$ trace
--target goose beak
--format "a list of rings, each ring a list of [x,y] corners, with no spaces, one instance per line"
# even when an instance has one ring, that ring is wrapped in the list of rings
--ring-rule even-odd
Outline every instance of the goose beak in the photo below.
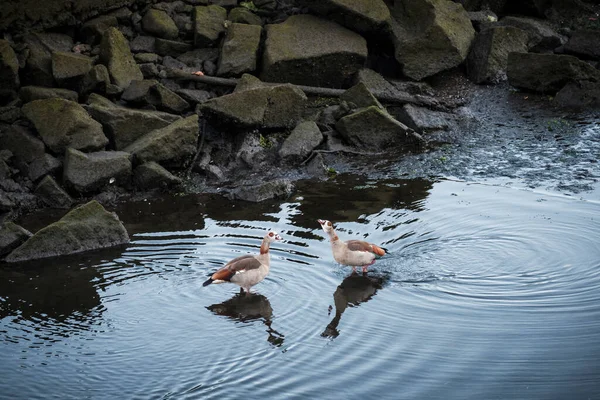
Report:
[[[326,222],[323,220],[319,219],[317,220],[320,225],[322,225]]]
[[[278,234],[277,234],[274,239],[277,241],[281,241],[282,239],[280,235]]]

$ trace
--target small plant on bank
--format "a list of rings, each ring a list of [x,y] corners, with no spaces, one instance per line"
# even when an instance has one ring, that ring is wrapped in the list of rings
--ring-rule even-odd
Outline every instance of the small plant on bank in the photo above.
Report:
[[[270,140],[261,134],[260,133],[259,140],[259,144],[262,148],[267,149],[271,148],[273,144]]]
[[[248,9],[254,12],[258,11],[258,9],[255,4],[251,1],[247,2],[242,2],[241,1],[240,6]]]

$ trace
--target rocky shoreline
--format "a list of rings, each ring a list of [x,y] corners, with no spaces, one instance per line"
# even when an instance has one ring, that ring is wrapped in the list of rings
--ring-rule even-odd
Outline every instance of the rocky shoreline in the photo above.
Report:
[[[548,96],[548,106],[578,110],[600,106],[600,5],[577,0],[544,2],[468,1],[433,0],[405,1],[362,1],[188,0],[168,2],[108,2],[98,9],[73,15],[67,21],[49,14],[26,20],[13,13],[14,21],[1,20],[0,59],[0,217],[0,255],[11,261],[54,255],[36,251],[24,256],[22,246],[39,246],[35,236],[12,223],[20,214],[44,207],[69,209],[81,204],[96,211],[89,221],[96,224],[106,205],[159,193],[219,192],[231,198],[251,201],[290,196],[295,178],[325,179],[336,172],[328,165],[332,157],[400,157],[407,152],[419,152],[467,132],[474,122],[461,95],[442,95],[438,82],[445,73],[464,75],[475,85],[492,85],[507,81],[514,89]],[[89,247],[72,240],[68,253],[115,244],[98,237]],[[76,226],[74,232],[93,232]]]

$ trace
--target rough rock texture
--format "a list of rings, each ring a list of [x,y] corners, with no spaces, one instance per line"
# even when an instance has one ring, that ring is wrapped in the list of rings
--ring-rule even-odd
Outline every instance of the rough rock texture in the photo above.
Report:
[[[461,5],[447,0],[403,0],[395,2],[392,12],[395,22],[392,22],[393,37],[395,44],[395,57],[402,66],[403,74],[412,79],[419,80],[445,70],[458,66],[466,59],[471,43],[476,35],[467,13]]]
[[[130,43],[130,50],[135,53],[143,52],[144,53],[151,53],[155,52],[155,44],[156,38],[149,36],[140,35],[133,39]]]
[[[92,119],[86,111],[78,104],[67,100],[56,98],[36,100],[23,106],[22,110],[25,116],[31,121],[49,149],[55,153],[61,154],[69,147],[85,151],[92,151],[102,149],[108,144],[108,140],[104,134],[101,125]]]
[[[441,130],[445,130],[454,125],[457,117],[456,115],[439,111],[430,110],[426,108],[416,106],[409,104],[405,104],[402,108],[393,113],[397,120],[421,134],[425,134],[431,132]]]
[[[360,82],[347,90],[340,96],[340,100],[346,101],[349,104],[354,108],[362,108],[372,106],[376,106],[381,109],[385,109],[382,105],[369,90],[363,82]]]
[[[343,87],[348,85],[350,78],[364,65],[367,55],[367,47],[366,40],[359,35],[335,23],[309,15],[295,15],[290,17],[284,23],[267,25],[266,29],[267,35],[263,57],[261,79],[272,82],[287,82],[304,85],[332,87]]]
[[[245,7],[235,7],[229,11],[227,19],[234,23],[240,23],[252,25],[262,25],[262,21],[260,17],[252,12],[252,11]]]
[[[110,184],[123,185],[128,185],[132,174],[132,166],[130,153],[118,151],[103,151],[92,153],[84,153],[69,147],[65,155],[63,178],[64,184],[74,189],[80,193],[87,193],[97,191]]]
[[[596,82],[600,81],[600,71],[585,62],[580,60],[573,56],[563,55],[528,53],[510,53],[508,59],[508,64],[507,73],[509,82],[512,86],[537,92],[554,94],[564,87],[566,84],[572,81],[587,81]]]
[[[100,41],[105,31],[109,28],[118,26],[118,20],[116,16],[110,15],[103,15],[96,18],[86,21],[82,26],[80,31],[82,36],[85,38],[87,43],[92,44],[96,43]]]
[[[68,193],[58,185],[58,183],[50,176],[46,176],[37,186],[33,192],[38,195],[47,206],[53,208],[61,208],[68,209],[73,205],[74,201]]]
[[[302,3],[307,5],[313,11],[329,19],[331,19],[356,32],[369,34],[374,33],[384,32],[389,29],[390,13],[388,8],[383,0],[303,0]]]
[[[276,198],[287,198],[292,194],[294,187],[292,183],[288,180],[278,179],[279,180],[270,181],[262,184],[249,186],[244,186],[237,188],[230,193],[230,198],[237,200],[243,200],[253,202],[259,202]]]
[[[73,39],[69,36],[57,33],[30,33],[25,36],[23,41],[28,47],[29,53],[24,70],[22,72],[22,84],[42,86],[53,86],[54,82],[52,70],[52,61],[51,56],[53,51],[61,51],[66,52],[71,51],[73,44]]]
[[[100,60],[107,67],[114,84],[123,90],[127,88],[132,80],[142,80],[143,76],[131,53],[128,43],[124,36],[117,28],[111,27],[105,31],[100,46]]]
[[[585,58],[600,60],[600,30],[581,30],[575,31],[569,39],[564,48],[565,52]]]
[[[25,103],[32,102],[30,101],[52,98],[60,98],[71,101],[76,102],[78,101],[78,93],[74,91],[67,89],[54,88],[50,88],[38,86],[25,86],[20,88],[19,95],[20,99]]]
[[[178,41],[156,38],[154,47],[155,52],[161,56],[168,56],[177,57],[180,55],[192,50],[192,45],[188,43]]]
[[[110,75],[106,66],[101,64],[98,64],[93,67],[86,75],[81,83],[80,92],[87,93],[95,91],[99,91],[103,93],[108,92],[111,85]]]
[[[298,124],[283,143],[278,153],[281,158],[285,160],[302,160],[308,156],[323,140],[323,136],[316,123],[312,121],[306,121]]]
[[[198,121],[198,115],[191,116],[174,122],[166,127],[154,130],[140,138],[123,150],[135,156],[136,163],[143,163],[151,161],[155,161],[167,166],[182,167],[189,158],[195,154],[199,132]]]
[[[588,110],[591,108],[600,108],[600,82],[581,81],[577,82],[569,82],[557,93],[554,99],[555,103],[563,107],[574,108],[584,110]]]
[[[37,158],[30,163],[28,170],[28,176],[31,181],[35,182],[46,175],[55,173],[63,166],[60,160],[47,153],[46,153],[41,157]]]
[[[528,35],[524,30],[509,26],[498,26],[496,27],[491,27],[478,34],[472,46],[467,59],[467,68],[469,78],[476,83],[496,83],[506,80],[506,69],[509,52],[518,52],[527,53],[527,47]]]
[[[172,174],[167,170],[154,161],[150,161],[136,167],[134,171],[134,182],[135,186],[143,190],[149,190],[159,188],[169,188],[181,184],[181,179]]]
[[[142,136],[156,129],[162,128],[182,118],[179,116],[162,112],[132,109],[114,106],[115,105],[104,106],[95,104],[89,107],[88,110],[91,116],[103,125],[107,135],[111,140],[117,150],[121,150],[128,146]]]
[[[0,227],[0,258],[8,254],[19,246],[32,236],[32,233],[28,231],[20,226],[12,222],[4,222]]]
[[[366,152],[383,150],[391,146],[414,145],[422,141],[421,137],[409,128],[396,120],[384,111],[375,106],[370,106],[340,119],[336,125],[336,130],[349,142],[357,147],[363,148]]]
[[[218,64],[217,75],[226,76],[238,76],[246,72],[251,72],[256,70],[258,53],[260,43],[262,28],[256,25],[251,25],[234,23],[229,26],[221,48],[221,56]]]
[[[215,45],[221,34],[225,31],[224,23],[227,17],[227,10],[224,8],[217,5],[212,5],[208,6],[199,6],[194,8],[194,43],[196,47],[211,47]]]
[[[130,86],[126,89],[122,96],[122,99],[133,105],[140,106],[145,106],[150,105],[154,106],[160,110],[176,113],[180,113],[189,108],[189,104],[178,95],[155,80],[144,80],[138,81],[136,80],[131,82]]]
[[[19,84],[19,63],[16,55],[9,42],[0,38],[0,91],[16,90]]]
[[[37,232],[23,244],[9,254],[5,261],[14,262],[71,254],[128,243],[129,239],[127,231],[115,213],[108,212],[96,201],[92,201],[72,210],[58,221],[45,227]]]
[[[18,125],[13,125],[5,129],[0,130],[0,148],[10,150],[18,163],[28,164],[36,159],[44,156],[45,152],[45,146],[43,142],[35,136],[27,129]]]
[[[149,9],[144,16],[142,20],[142,26],[145,32],[158,37],[168,39],[176,39],[179,35],[179,30],[173,20],[165,11],[154,9]]]
[[[498,25],[505,26],[512,26],[518,28],[527,32],[529,36],[528,47],[529,51],[534,52],[551,52],[558,47],[565,43],[565,39],[549,27],[545,22],[531,18],[517,17],[509,16],[502,19],[498,22]]]
[[[53,52],[52,57],[52,66],[53,76],[58,85],[62,87],[66,87],[72,89],[79,89],[83,80],[86,75],[92,68],[92,59],[89,57],[84,55],[68,52]]]
[[[304,93],[293,85],[278,85],[274,86],[259,87],[246,90],[236,91],[231,94],[211,99],[201,104],[199,108],[205,117],[214,123],[242,129],[247,128],[294,128],[301,118],[306,105],[307,99]]]

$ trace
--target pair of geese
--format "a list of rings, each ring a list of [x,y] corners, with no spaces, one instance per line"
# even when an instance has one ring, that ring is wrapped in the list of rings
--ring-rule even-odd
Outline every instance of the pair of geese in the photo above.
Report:
[[[246,255],[238,257],[230,261],[223,267],[211,275],[209,279],[204,282],[203,286],[228,282],[236,284],[242,288],[246,293],[250,293],[250,288],[263,280],[269,272],[270,262],[269,248],[271,242],[283,240],[276,231],[269,231],[264,237],[260,249],[260,255]],[[330,239],[334,258],[339,264],[351,266],[355,272],[357,266],[362,266],[363,272],[366,272],[368,266],[374,263],[377,256],[383,256],[386,252],[383,248],[365,241],[355,240],[341,241],[335,231],[333,225],[329,220],[317,220]]]

